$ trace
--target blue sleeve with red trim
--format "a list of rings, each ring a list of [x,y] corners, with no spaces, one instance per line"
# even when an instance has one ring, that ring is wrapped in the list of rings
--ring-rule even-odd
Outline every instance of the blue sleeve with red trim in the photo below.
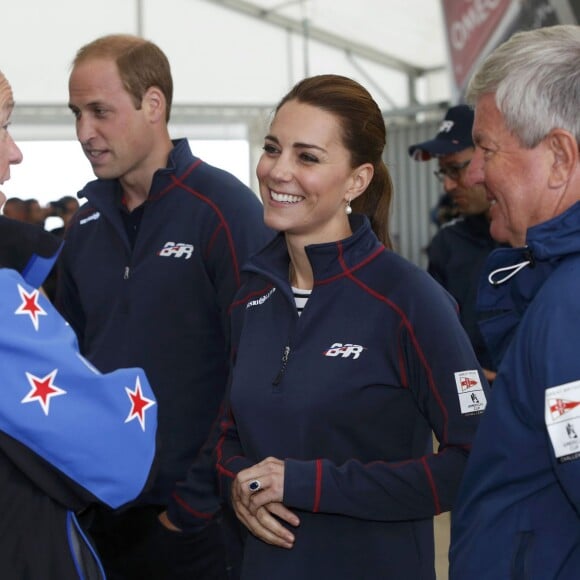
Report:
[[[234,420],[230,412],[227,412],[222,419],[221,424],[221,436],[216,447],[216,462],[219,484],[220,493],[223,499],[231,504],[231,486],[235,478],[239,472],[254,465],[255,461],[251,460],[244,456]]]
[[[375,461],[366,464],[353,458],[338,465],[327,459],[307,460],[285,459],[284,503],[287,507],[310,511],[340,514],[369,520],[390,521],[428,518],[451,509],[455,501],[474,435],[489,394],[489,388],[469,342],[456,314],[453,300],[439,304],[440,308],[428,312],[432,304],[419,298],[412,307],[417,310],[407,313],[414,325],[402,325],[397,338],[401,375],[414,400],[415,408],[408,416],[408,422],[421,422],[432,430],[439,443],[438,452],[433,453],[430,440],[423,454],[397,462]]]
[[[204,164],[196,173],[200,190],[213,189],[218,185],[222,188],[223,195],[219,205],[209,198],[205,201],[213,206],[217,218],[215,230],[207,236],[207,242],[204,252],[205,263],[216,293],[216,298],[223,316],[224,328],[229,331],[228,309],[241,284],[241,269],[248,258],[264,246],[273,237],[274,232],[266,227],[263,220],[263,208],[259,199],[253,192],[232,176]],[[204,179],[215,178],[215,182],[204,183]]]

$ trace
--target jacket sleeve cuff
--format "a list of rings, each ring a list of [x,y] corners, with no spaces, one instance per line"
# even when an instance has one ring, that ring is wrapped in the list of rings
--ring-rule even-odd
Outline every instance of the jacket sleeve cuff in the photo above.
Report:
[[[194,509],[181,497],[175,493],[170,499],[167,508],[167,515],[170,521],[183,532],[190,533],[194,533],[200,531],[208,525],[221,510],[220,503],[216,501],[203,506],[203,511]]]
[[[285,459],[284,486],[284,497],[283,502],[285,506],[291,507],[313,512],[318,512],[320,507],[322,476],[322,460],[303,461],[291,459]]]

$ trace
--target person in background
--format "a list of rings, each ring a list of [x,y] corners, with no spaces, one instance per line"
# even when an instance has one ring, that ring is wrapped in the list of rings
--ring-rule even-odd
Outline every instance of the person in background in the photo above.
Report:
[[[485,407],[488,387],[451,297],[429,275],[389,250],[388,218],[392,192],[391,179],[382,157],[387,135],[381,111],[366,89],[349,78],[323,74],[300,81],[278,104],[257,169],[266,224],[280,234],[248,262],[245,282],[232,305],[233,368],[228,406],[221,422],[222,436],[216,447],[216,461],[223,497],[231,502],[240,520],[250,532],[245,543],[242,577],[246,579],[434,579],[433,516],[452,508],[477,424]],[[440,442],[438,453],[433,453],[432,431]]]
[[[172,103],[173,83],[169,61],[158,45],[133,35],[108,35],[86,44],[75,55],[69,80],[69,106],[75,118],[77,137],[97,177],[78,194],[87,201],[68,225],[58,279],[57,304],[78,335],[82,353],[101,371],[131,364],[144,367],[159,402],[160,468],[154,487],[140,498],[138,505],[122,514],[96,510],[93,532],[110,579],[218,579],[235,576],[240,550],[239,528],[232,512],[215,512],[220,500],[212,464],[199,476],[210,482],[192,508],[180,490],[180,484],[209,434],[224,395],[229,369],[227,311],[241,282],[240,269],[248,256],[263,246],[273,235],[263,224],[263,209],[257,196],[232,175],[193,156],[186,139],[171,140],[168,126]],[[197,508],[204,502],[212,508],[206,512]]]
[[[580,155],[580,26],[559,25],[517,33],[488,56],[468,84],[467,99],[475,105],[474,140],[477,147],[468,170],[467,182],[484,186],[491,203],[491,235],[498,241],[513,247],[497,249],[488,257],[478,301],[483,316],[481,329],[500,362],[490,403],[479,427],[451,521],[450,579],[491,580],[507,578],[537,580],[578,578],[580,567],[580,359],[577,352],[580,341]]]
[[[414,159],[422,161],[437,159],[439,168],[435,173],[459,213],[460,217],[444,225],[435,235],[427,248],[428,262],[427,271],[451,293],[458,303],[460,319],[470,339],[488,381],[494,381],[496,364],[492,359],[479,328],[476,307],[477,290],[483,266],[490,252],[498,246],[489,233],[489,203],[484,186],[477,184],[472,186],[466,182],[466,173],[474,153],[474,145],[471,134],[474,115],[473,110],[467,105],[462,104],[449,108],[436,136],[430,140],[410,146],[409,153]]]
[[[443,226],[458,217],[459,213],[451,195],[448,192],[444,191],[439,197],[436,204],[432,209],[430,213],[431,223],[436,226],[438,231]]]
[[[79,208],[79,202],[77,198],[69,195],[65,195],[58,200],[60,205],[62,209],[60,214],[66,227],[76,212]]]
[[[3,580],[105,580],[104,572],[87,530],[86,513],[89,506],[99,502],[115,509],[127,505],[146,488],[151,477],[155,452],[156,404],[146,377],[141,369],[126,369],[102,375],[79,354],[76,338],[68,325],[37,289],[58,256],[63,241],[33,225],[0,215],[0,358],[2,398],[0,417],[0,556]],[[0,185],[10,178],[10,166],[21,162],[22,155],[7,129],[14,105],[11,86],[0,71]],[[4,194],[0,192],[0,207],[4,201]]]
[[[44,224],[47,216],[47,211],[42,207],[37,199],[32,198],[24,200],[24,204],[26,209],[26,217],[25,221],[38,226],[44,228]]]
[[[27,211],[25,203],[22,199],[16,197],[12,197],[5,200],[2,209],[2,214],[6,217],[23,222],[27,221]]]
[[[63,221],[62,226],[50,229],[50,233],[60,238],[64,238],[68,224],[78,209],[79,203],[77,198],[70,196],[65,196],[54,202],[50,202],[45,208],[47,217],[58,217]],[[58,285],[58,274],[59,270],[56,266],[50,272],[43,285],[43,289],[49,299],[54,303],[56,302],[56,296]]]
[[[79,208],[79,202],[77,198],[72,196],[64,196],[56,201],[49,203],[47,207],[47,215],[62,219],[63,225],[59,227],[50,230],[55,236],[64,237],[67,226],[74,215]]]

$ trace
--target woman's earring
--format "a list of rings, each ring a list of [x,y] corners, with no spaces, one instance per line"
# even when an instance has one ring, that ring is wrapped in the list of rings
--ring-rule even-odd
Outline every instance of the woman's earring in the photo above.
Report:
[[[346,203],[345,209],[345,213],[348,215],[350,215],[352,213],[352,209],[350,204],[351,202],[349,198]]]

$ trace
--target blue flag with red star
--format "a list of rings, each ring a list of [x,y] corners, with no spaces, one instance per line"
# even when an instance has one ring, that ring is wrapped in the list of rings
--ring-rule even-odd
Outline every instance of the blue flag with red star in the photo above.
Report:
[[[17,271],[0,268],[0,429],[23,444],[110,507],[116,508],[136,498],[142,491],[149,477],[154,458],[157,426],[157,407],[154,395],[143,370],[133,368],[102,374],[79,353],[76,337],[71,328],[43,295],[27,283]]]

